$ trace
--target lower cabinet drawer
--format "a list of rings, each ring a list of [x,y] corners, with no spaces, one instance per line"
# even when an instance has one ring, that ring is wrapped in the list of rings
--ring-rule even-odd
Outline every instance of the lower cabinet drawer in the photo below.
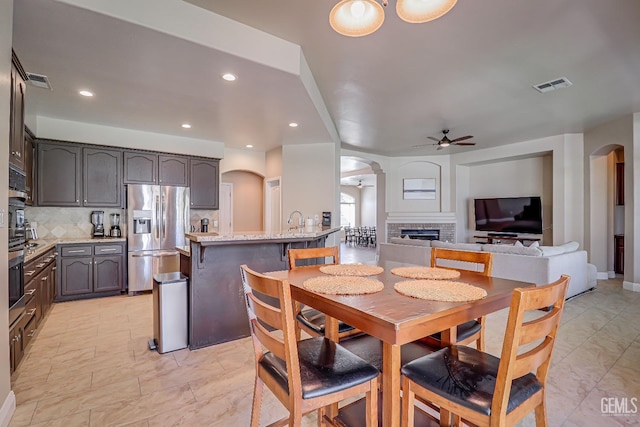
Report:
[[[25,296],[25,303],[28,305],[32,299],[35,301],[35,297],[37,290],[37,280],[32,280],[27,284],[26,284],[24,288]]]
[[[25,316],[30,319],[31,317],[35,317],[37,310],[37,298],[31,298],[26,305],[25,310]],[[27,322],[29,321],[31,320],[27,320]]]
[[[61,254],[63,257],[70,256],[92,256],[92,246],[61,246]]]
[[[35,335],[37,331],[36,324],[36,320],[35,315],[27,324],[24,330],[24,334],[23,338],[24,342],[24,347],[25,349]]]

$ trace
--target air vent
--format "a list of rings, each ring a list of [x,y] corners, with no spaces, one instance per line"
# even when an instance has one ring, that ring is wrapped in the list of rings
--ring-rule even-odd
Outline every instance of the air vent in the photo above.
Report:
[[[542,93],[546,93],[557,89],[566,88],[573,85],[566,77],[561,77],[550,81],[534,85],[533,88]]]
[[[34,86],[41,88],[52,90],[52,87],[47,76],[27,72],[28,81]]]

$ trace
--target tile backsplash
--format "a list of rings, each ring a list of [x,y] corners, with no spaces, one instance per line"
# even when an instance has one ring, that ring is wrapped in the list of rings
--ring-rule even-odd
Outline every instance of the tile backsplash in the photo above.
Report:
[[[84,238],[91,237],[93,226],[91,223],[91,212],[95,210],[100,210],[104,211],[104,220],[105,232],[108,233],[111,226],[109,215],[113,213],[117,213],[121,215],[120,227],[125,237],[126,229],[125,211],[121,209],[70,208],[54,207],[25,207],[25,220],[36,226],[39,239],[76,238]]]
[[[118,212],[121,216],[120,226],[123,236],[126,236],[126,209],[110,209],[48,207],[25,207],[25,219],[36,226],[39,239],[78,238],[85,238],[90,237],[93,229],[91,222],[91,212],[95,210],[104,210],[104,219],[105,233],[109,232],[111,225],[109,215]],[[218,220],[218,210],[190,210],[190,224],[197,232],[200,228],[200,220],[205,217],[209,219],[209,232],[218,231],[213,222]]]

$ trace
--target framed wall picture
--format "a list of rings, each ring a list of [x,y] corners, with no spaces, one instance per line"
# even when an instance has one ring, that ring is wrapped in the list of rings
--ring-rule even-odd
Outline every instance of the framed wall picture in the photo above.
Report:
[[[408,200],[436,200],[436,178],[426,178],[424,179],[403,179],[403,199]]]

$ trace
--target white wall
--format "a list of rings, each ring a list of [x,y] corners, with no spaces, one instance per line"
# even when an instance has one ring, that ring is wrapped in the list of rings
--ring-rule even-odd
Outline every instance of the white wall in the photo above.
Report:
[[[465,230],[469,221],[468,216],[468,202],[472,180],[470,168],[490,162],[499,167],[502,162],[510,162],[514,160],[551,154],[552,162],[551,170],[553,209],[552,215],[553,239],[552,244],[561,244],[574,239],[584,248],[584,190],[583,139],[581,134],[567,134],[497,147],[455,154],[451,156],[451,180],[458,230]],[[465,241],[469,236],[462,236],[458,232],[457,237],[458,241]],[[543,173],[546,181],[548,173]]]
[[[8,165],[9,143],[9,111],[11,56],[13,15],[13,0],[0,0],[0,100],[4,100],[0,104],[0,164]],[[7,425],[15,409],[15,396],[11,390],[9,369],[8,322],[8,264],[4,261],[0,266],[0,327],[0,426],[5,427]],[[8,173],[2,173],[0,177],[0,209],[7,213],[8,187]],[[7,246],[8,238],[6,224],[0,228],[0,242],[5,243],[0,246],[0,259],[7,259]],[[8,218],[5,213],[5,224]]]
[[[449,156],[432,156],[430,157],[399,157],[390,159],[387,174],[387,190],[386,207],[389,214],[396,212],[451,212],[450,207]],[[403,200],[403,180],[408,178],[436,178],[436,200]]]
[[[552,190],[549,186],[545,186],[546,160],[549,156],[537,156],[522,159],[506,160],[495,163],[485,163],[468,167],[468,180],[469,184],[466,205],[467,219],[464,232],[458,231],[458,240],[463,240],[463,236],[467,235],[467,241],[474,241],[475,227],[473,205],[473,199],[478,198],[541,196],[543,204],[543,229],[551,227],[552,213],[551,208]],[[547,242],[551,243],[550,237]],[[544,238],[542,243],[546,243]]]
[[[377,204],[376,199],[376,189],[373,185],[372,187],[363,187],[361,190],[360,188],[361,198],[360,221],[362,226],[367,226],[369,227],[376,226],[376,208]]]
[[[287,229],[286,221],[293,210],[300,210],[307,217],[313,218],[316,214],[321,216],[323,211],[331,211],[333,216],[332,220],[334,226],[339,223],[338,217],[339,207],[339,184],[337,180],[339,172],[339,156],[333,143],[320,144],[286,145],[282,147],[282,185],[283,229]]]
[[[62,120],[39,116],[37,120],[37,138],[52,139],[129,148],[137,148],[172,153],[217,158],[223,158],[225,153],[224,144],[219,142],[148,132],[77,122]]]
[[[226,147],[224,149],[224,157],[220,162],[220,172],[221,174],[226,172],[239,170],[250,171],[264,177],[266,176],[266,153],[258,151],[234,149]]]

